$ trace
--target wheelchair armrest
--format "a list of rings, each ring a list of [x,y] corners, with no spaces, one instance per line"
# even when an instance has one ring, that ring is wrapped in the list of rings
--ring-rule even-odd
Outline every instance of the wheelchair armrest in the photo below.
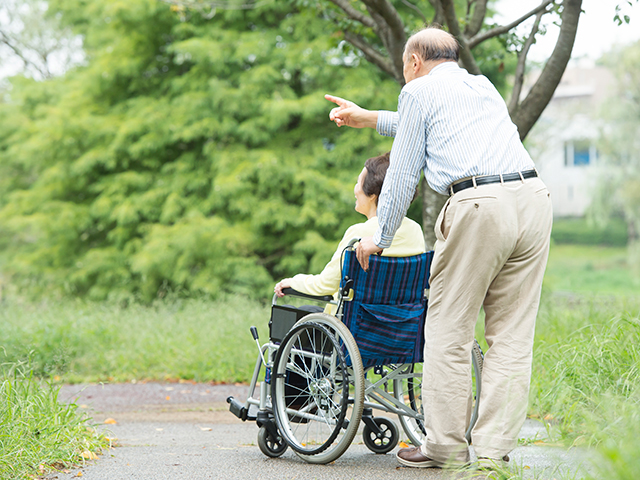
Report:
[[[297,291],[292,288],[287,288],[283,289],[283,294],[294,296],[310,299],[323,302],[329,302],[333,300],[333,296],[329,295],[319,296],[310,295],[303,293]]]

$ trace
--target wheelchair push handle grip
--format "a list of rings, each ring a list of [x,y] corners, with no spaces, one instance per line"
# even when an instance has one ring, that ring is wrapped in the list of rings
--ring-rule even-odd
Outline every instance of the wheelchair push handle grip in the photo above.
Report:
[[[300,292],[292,288],[285,288],[281,291],[286,295],[296,296],[306,298],[323,302],[328,302],[333,300],[333,297],[331,295],[319,296],[311,295]]]
[[[251,326],[250,329],[251,334],[253,338],[253,339],[257,341],[259,338],[258,332],[256,327],[255,326]]]
[[[352,239],[351,239],[348,244],[349,249],[350,248],[353,247],[356,243],[360,242],[361,238],[357,237]]]

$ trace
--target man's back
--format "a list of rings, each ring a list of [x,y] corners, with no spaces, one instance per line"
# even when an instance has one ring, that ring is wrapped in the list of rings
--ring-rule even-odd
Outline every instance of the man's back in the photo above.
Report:
[[[510,118],[504,101],[490,81],[483,76],[470,75],[454,62],[445,62],[434,68],[429,74],[414,80],[405,85],[399,98],[399,114],[420,115],[425,129],[426,145],[425,157],[427,181],[437,190],[443,193],[447,186],[459,179],[476,175],[491,175],[533,169],[533,162],[520,141],[517,129]]]

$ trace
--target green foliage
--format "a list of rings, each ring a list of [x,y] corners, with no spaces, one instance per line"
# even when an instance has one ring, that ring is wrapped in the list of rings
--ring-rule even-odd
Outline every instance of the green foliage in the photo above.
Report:
[[[601,245],[621,247],[627,245],[627,226],[623,219],[617,217],[607,219],[609,221],[604,225],[597,224],[584,218],[572,218],[554,219],[553,228],[551,237],[555,243],[560,244],[591,245]]]
[[[615,76],[617,85],[612,90],[611,98],[604,104],[602,116],[605,125],[598,146],[601,152],[603,169],[599,176],[598,189],[591,208],[590,215],[601,222],[613,214],[622,213],[629,228],[629,258],[640,279],[640,257],[637,253],[640,249],[638,245],[640,234],[640,70],[640,41],[627,47],[610,53],[602,60]]]
[[[31,479],[49,470],[78,464],[83,462],[82,452],[98,453],[109,445],[104,436],[88,426],[86,417],[78,413],[76,404],[61,405],[58,401],[59,388],[51,384],[44,384],[34,379],[32,373],[21,366],[3,364],[0,368],[0,454],[0,479]]]
[[[331,106],[322,96],[329,91],[380,108],[394,108],[399,87],[369,66],[349,68],[339,61],[343,54],[333,48],[322,20],[278,2],[245,11],[220,11],[210,20],[197,11],[173,9],[167,4],[150,0],[90,2],[83,0],[51,0],[50,5],[74,31],[84,35],[87,65],[68,72],[64,77],[38,83],[16,76],[0,107],[0,267],[10,282],[49,294],[69,293],[94,299],[153,298],[173,290],[184,294],[233,292],[263,297],[275,278],[321,267],[347,226],[362,220],[353,210],[352,186],[366,158],[389,149],[390,141],[371,132],[339,130],[326,119]]]

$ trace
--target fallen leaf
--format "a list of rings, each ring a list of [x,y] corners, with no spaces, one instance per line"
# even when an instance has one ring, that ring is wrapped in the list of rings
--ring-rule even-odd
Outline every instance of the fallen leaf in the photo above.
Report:
[[[81,455],[84,459],[93,460],[97,459],[98,458],[96,454],[90,451],[86,450],[82,452]]]
[[[78,407],[82,409],[87,409],[88,407],[88,405],[84,404],[82,404]]]
[[[398,444],[399,448],[408,448],[409,446],[409,445],[402,441]]]
[[[170,396],[166,396],[166,400],[169,401],[171,397]]]
[[[44,465],[40,464],[38,467],[38,470],[41,472],[39,473],[44,473],[45,469]]]
[[[82,477],[83,475],[84,474],[80,471],[79,471],[76,476],[77,477]]]
[[[174,389],[174,387],[165,387],[165,390],[168,391],[173,391]]]
[[[163,431],[163,428],[156,428],[156,431]]]
[[[525,468],[523,469],[528,469],[526,470],[531,469],[531,467],[527,465],[523,467]]]
[[[201,427],[199,428],[203,431],[210,431],[213,429],[209,427]]]
[[[58,375],[54,375],[53,380],[56,382],[60,381],[61,377]]]
[[[115,419],[111,418],[107,418],[104,422],[104,424],[117,424],[117,421]]]
[[[550,420],[554,418],[551,414],[548,414],[544,416],[544,420]]]

